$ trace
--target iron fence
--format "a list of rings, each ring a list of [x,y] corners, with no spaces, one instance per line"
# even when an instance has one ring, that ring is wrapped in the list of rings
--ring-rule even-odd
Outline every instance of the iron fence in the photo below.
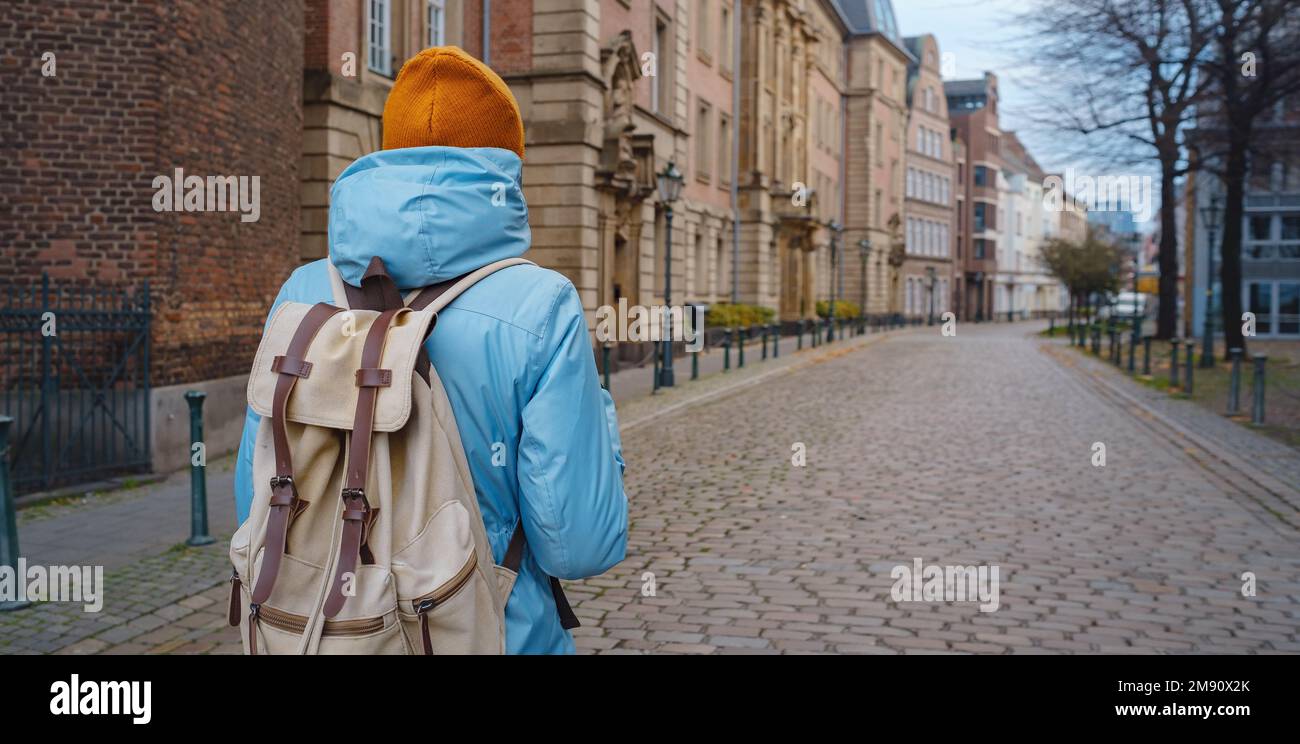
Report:
[[[148,281],[139,287],[108,287],[55,283],[44,273],[38,283],[0,285],[0,414],[14,418],[10,452],[14,487],[19,492],[36,491],[118,475],[150,469],[150,409],[149,405],[150,299]]]

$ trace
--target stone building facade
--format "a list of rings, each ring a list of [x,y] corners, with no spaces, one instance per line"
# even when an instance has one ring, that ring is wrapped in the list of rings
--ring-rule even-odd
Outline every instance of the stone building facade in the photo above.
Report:
[[[905,186],[904,230],[906,253],[901,269],[903,298],[900,303],[904,316],[912,318],[939,319],[952,305],[955,234],[954,225],[954,191],[956,168],[940,68],[940,50],[934,35],[906,38],[906,44],[914,59],[908,68],[908,123]]]
[[[847,129],[845,157],[846,212],[844,242],[847,247],[845,272],[846,298],[859,302],[865,296],[865,311],[870,314],[902,314],[905,285],[901,273],[906,255],[904,219],[905,167],[908,112],[906,90],[909,65],[913,60],[899,33],[890,2],[841,4],[852,25],[848,48],[848,86],[845,98]]]

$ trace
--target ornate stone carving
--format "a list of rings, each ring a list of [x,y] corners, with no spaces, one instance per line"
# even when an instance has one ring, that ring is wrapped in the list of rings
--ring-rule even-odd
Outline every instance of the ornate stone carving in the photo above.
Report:
[[[635,126],[633,115],[634,101],[633,86],[641,76],[637,53],[629,30],[623,30],[601,51],[602,71],[605,83],[604,106],[604,126],[600,169],[613,187],[629,188],[635,186],[637,173],[637,160],[633,151],[632,136]]]

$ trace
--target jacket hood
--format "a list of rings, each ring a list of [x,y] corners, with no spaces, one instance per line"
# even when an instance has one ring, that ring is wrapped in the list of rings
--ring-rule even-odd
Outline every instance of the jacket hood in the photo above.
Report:
[[[330,259],[347,283],[357,286],[372,256],[379,256],[398,285],[403,291],[450,279],[497,260],[520,256],[529,248],[531,238],[527,210],[520,184],[522,162],[516,154],[506,149],[432,146],[378,151],[356,160],[342,173],[332,186],[328,226]]]

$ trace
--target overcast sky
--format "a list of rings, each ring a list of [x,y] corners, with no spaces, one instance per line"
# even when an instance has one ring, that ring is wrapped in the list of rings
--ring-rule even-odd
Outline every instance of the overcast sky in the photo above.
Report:
[[[955,76],[944,70],[945,79],[969,79],[981,77],[986,69],[998,75],[1001,100],[999,123],[1002,129],[1015,131],[1042,167],[1049,172],[1062,172],[1070,166],[1081,172],[1093,172],[1088,164],[1074,161],[1080,140],[1072,140],[1031,119],[1029,113],[1041,99],[1044,87],[1054,84],[1049,62],[1041,62],[1043,69],[1037,67],[1040,62],[1025,54],[1021,45],[1028,30],[1018,22],[1018,15],[1045,2],[1064,2],[1068,0],[893,0],[901,32],[906,36],[930,33],[935,35],[945,59],[952,52],[951,64],[955,65]]]

